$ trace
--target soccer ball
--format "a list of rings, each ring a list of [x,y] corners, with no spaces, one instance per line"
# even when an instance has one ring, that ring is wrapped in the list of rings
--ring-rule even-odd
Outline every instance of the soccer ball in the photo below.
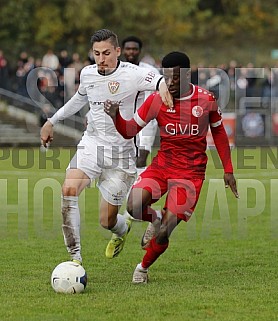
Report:
[[[72,261],[63,262],[56,266],[52,273],[51,278],[51,284],[55,292],[60,293],[68,293],[72,294],[84,292],[87,282],[87,275],[85,269],[79,264]]]

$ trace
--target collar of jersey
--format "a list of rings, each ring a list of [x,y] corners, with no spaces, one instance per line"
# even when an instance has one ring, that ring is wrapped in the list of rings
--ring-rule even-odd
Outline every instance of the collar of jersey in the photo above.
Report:
[[[195,91],[195,85],[194,84],[190,84],[192,85],[192,93],[189,95],[184,97],[178,98],[175,99],[177,100],[188,100],[189,99],[194,95]]]
[[[99,75],[104,76],[108,76],[114,73],[114,71],[115,73],[118,68],[120,64],[120,60],[118,60],[116,68],[112,71],[110,73],[104,74],[98,72]]]

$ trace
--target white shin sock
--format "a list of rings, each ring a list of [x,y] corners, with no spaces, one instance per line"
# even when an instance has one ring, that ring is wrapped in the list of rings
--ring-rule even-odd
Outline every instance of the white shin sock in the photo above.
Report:
[[[62,196],[62,216],[63,220],[62,229],[64,237],[64,241],[68,251],[73,259],[78,260],[82,262],[81,252],[80,237],[80,215],[78,203],[78,196]]]
[[[122,214],[118,214],[117,217],[117,222],[113,228],[111,228],[111,231],[115,234],[120,237],[124,235],[126,232],[128,228],[128,227],[126,223],[125,219]]]

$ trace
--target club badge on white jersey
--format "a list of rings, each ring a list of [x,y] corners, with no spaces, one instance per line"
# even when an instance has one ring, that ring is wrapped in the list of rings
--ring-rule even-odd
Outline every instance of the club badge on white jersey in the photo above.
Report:
[[[108,87],[109,89],[111,94],[115,94],[118,90],[120,85],[120,83],[116,81],[111,81],[108,83]]]

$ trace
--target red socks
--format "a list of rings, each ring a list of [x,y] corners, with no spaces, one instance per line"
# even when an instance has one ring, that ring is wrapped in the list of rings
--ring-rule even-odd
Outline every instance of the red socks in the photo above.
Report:
[[[145,256],[144,256],[141,264],[143,268],[147,269],[148,267],[152,265],[163,252],[167,249],[169,242],[168,242],[164,244],[157,244],[156,242],[156,238],[153,238],[150,242],[149,246],[147,247]]]

